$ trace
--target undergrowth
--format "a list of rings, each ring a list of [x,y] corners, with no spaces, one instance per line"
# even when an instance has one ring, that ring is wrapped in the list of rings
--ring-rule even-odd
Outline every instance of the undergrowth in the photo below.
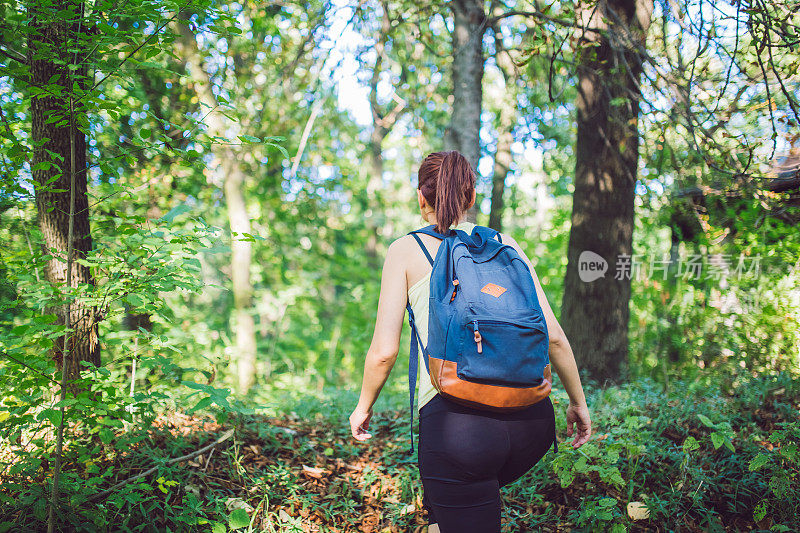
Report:
[[[101,389],[94,392],[107,398],[105,413],[94,412],[98,425],[70,424],[65,452],[60,528],[75,531],[424,531],[426,519],[421,508],[421,488],[415,457],[409,454],[409,419],[400,396],[380,400],[385,407],[374,416],[372,441],[361,445],[350,438],[346,417],[355,400],[354,392],[333,390],[307,394],[274,392],[271,403],[253,412],[230,403],[224,411],[216,402],[192,414],[179,410],[131,416],[124,403],[114,403],[114,391]],[[707,379],[673,383],[667,394],[659,384],[645,380],[604,390],[586,387],[595,432],[591,441],[576,451],[564,444],[556,455],[551,452],[521,479],[504,488],[503,531],[800,531],[800,466],[798,409],[800,405],[800,384],[789,375],[744,380],[732,387]],[[0,531],[40,531],[46,521],[51,439],[42,431],[0,444]],[[565,438],[566,395],[559,388],[553,392],[560,440]],[[231,437],[203,453],[177,463],[168,460],[198,451],[232,429]],[[627,511],[631,502],[650,516],[633,521]],[[129,480],[106,495],[102,493],[123,480]],[[154,466],[153,473],[130,480]]]

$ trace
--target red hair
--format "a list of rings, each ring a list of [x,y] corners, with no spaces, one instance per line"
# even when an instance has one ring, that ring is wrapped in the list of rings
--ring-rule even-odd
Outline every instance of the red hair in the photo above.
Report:
[[[430,206],[435,208],[436,226],[435,230],[440,233],[446,233],[453,223],[459,221],[470,206],[475,188],[476,176],[467,159],[459,151],[432,152],[423,161],[419,168],[418,175],[418,188]]]

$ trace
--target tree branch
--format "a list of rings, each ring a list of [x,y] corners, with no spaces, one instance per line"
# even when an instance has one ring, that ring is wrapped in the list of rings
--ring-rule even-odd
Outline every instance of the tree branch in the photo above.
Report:
[[[569,28],[575,28],[598,33],[600,33],[604,30],[597,28],[584,27],[570,20],[557,19],[537,10],[531,11],[513,10],[488,18],[488,26],[494,25],[499,21],[503,19],[518,15],[521,16],[535,18],[558,25]]]
[[[145,471],[117,483],[108,489],[94,495],[86,501],[92,502],[96,501],[110,494],[117,489],[129,483],[146,476],[158,470],[159,466],[164,466],[192,459],[202,454],[229,439],[234,433],[235,429],[231,429],[213,442],[194,452],[175,458],[169,460],[160,465],[155,466]]]
[[[28,64],[27,57],[22,53],[10,47],[4,43],[0,43],[0,53],[8,58],[19,62],[26,65]]]
[[[0,356],[5,357],[10,360],[22,366],[27,368],[43,377],[47,379],[51,382],[57,385],[59,382],[43,372],[37,369],[32,366],[27,364],[4,351],[0,350]]]

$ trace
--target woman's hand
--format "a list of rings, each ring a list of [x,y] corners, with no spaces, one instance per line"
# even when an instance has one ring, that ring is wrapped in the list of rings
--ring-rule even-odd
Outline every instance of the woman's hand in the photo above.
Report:
[[[352,436],[359,441],[364,441],[372,437],[372,434],[368,432],[369,425],[372,414],[372,409],[364,409],[358,406],[357,406],[349,418]]]
[[[591,433],[591,422],[588,408],[586,404],[574,404],[570,403],[566,413],[567,417],[567,437],[573,436],[573,423],[576,427],[576,435],[571,444],[573,448],[578,448],[589,440]]]

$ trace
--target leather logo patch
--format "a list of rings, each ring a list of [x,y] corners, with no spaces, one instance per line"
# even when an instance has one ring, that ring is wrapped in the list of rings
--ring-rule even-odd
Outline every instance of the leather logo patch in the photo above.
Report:
[[[507,291],[507,289],[498,285],[491,283],[487,283],[481,290],[483,293],[499,298],[503,293]]]

